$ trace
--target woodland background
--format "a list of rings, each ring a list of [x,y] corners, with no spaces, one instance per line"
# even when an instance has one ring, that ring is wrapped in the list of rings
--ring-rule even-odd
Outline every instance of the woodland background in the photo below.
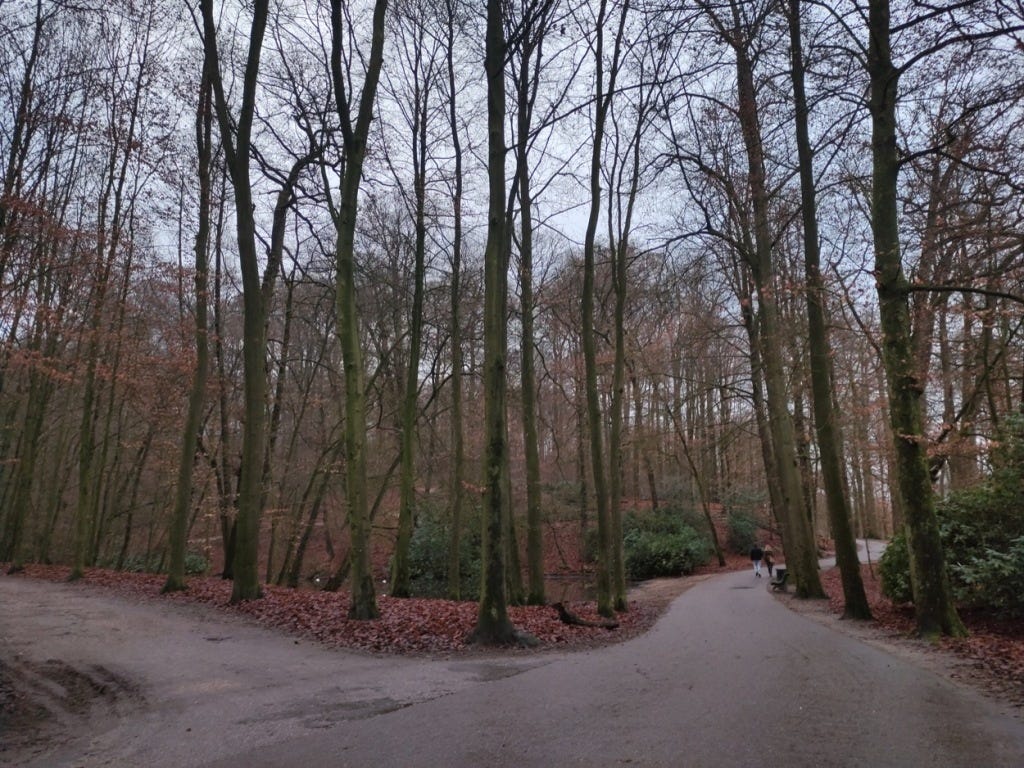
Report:
[[[796,504],[815,541],[836,535],[826,507],[822,446],[839,447],[849,526],[856,535],[887,538],[904,526],[898,445],[920,448],[938,496],[983,483],[1024,399],[1021,71],[1024,12],[1018,2],[592,2],[521,0],[483,7],[458,0],[396,0],[383,14],[379,84],[372,94],[374,5],[367,2],[81,2],[0,1],[0,334],[0,560],[166,570],[172,567],[176,501],[186,472],[186,566],[230,573],[237,546],[254,548],[260,581],[279,584],[342,583],[353,566],[353,434],[364,440],[370,574],[379,587],[408,584],[395,553],[428,552],[441,560],[412,570],[436,575],[458,597],[487,517],[486,263],[497,217],[502,227],[497,270],[504,278],[505,502],[511,597],[544,598],[514,575],[557,570],[559,536],[576,537],[611,561],[623,527],[599,535],[602,508],[688,515],[696,529],[733,513],[796,540],[778,506]],[[885,274],[879,258],[878,29],[891,33],[897,239],[909,375],[886,373]],[[487,121],[496,114],[484,64],[499,13],[504,169],[488,151]],[[812,373],[828,368],[835,435],[823,443],[813,406]],[[893,387],[907,385],[920,415],[920,434],[893,434]],[[341,253],[346,183],[359,196],[348,273]],[[807,301],[817,295],[827,329],[826,355],[814,361]],[[807,268],[808,199],[804,171],[814,191],[820,270]],[[802,496],[772,496],[771,481],[790,455]],[[803,110],[794,91],[793,20],[798,18],[806,91]],[[803,155],[796,126],[803,114],[811,156]],[[350,378],[353,348],[359,351],[362,377]],[[356,387],[364,398],[362,412],[349,410]]]

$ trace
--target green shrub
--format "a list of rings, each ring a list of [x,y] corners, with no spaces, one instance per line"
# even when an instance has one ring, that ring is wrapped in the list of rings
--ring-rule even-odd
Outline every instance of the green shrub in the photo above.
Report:
[[[626,538],[633,532],[642,531],[660,534],[670,534],[678,532],[686,526],[677,510],[665,507],[654,510],[630,510],[623,516],[623,533]]]
[[[940,530],[946,554],[947,572],[955,601],[961,606],[990,611],[1009,616],[1024,616],[1024,536],[992,546],[984,544],[998,538],[995,533],[978,522],[948,517],[951,508],[941,503],[937,510],[940,517]],[[908,548],[905,533],[899,532],[889,543],[879,562],[882,592],[895,602],[913,602]]]
[[[678,530],[669,532],[634,528],[624,538],[625,558],[625,568],[629,577],[638,580],[669,576],[677,576],[691,573],[696,566],[707,562],[710,550],[707,540],[687,525]]]
[[[185,556],[184,565],[185,573],[189,575],[201,575],[206,573],[210,566],[208,561],[204,555],[200,552],[195,550],[188,550]]]
[[[913,598],[909,564],[909,555],[906,538],[904,532],[898,532],[889,542],[879,561],[882,593],[897,603],[911,602]]]
[[[410,544],[410,573],[411,589],[415,595],[423,597],[439,597],[447,594],[448,572],[448,558],[450,539],[450,526],[444,509],[424,505],[418,512]],[[460,539],[460,594],[463,599],[473,600],[479,596],[480,562],[480,541],[479,510],[469,510],[463,523]]]
[[[697,531],[706,527],[701,516],[673,505],[653,511],[628,511],[623,518],[624,567],[629,578],[635,580],[687,574],[710,558],[711,549],[709,537]],[[596,562],[598,549],[596,528],[590,528],[584,538],[584,558],[589,562]],[[697,521],[701,528],[691,525],[691,521]]]
[[[630,512],[623,521],[624,537],[625,568],[630,579],[640,580],[666,576],[676,576],[690,573],[696,566],[706,563],[710,556],[711,549],[708,537],[700,532],[691,524],[694,520],[693,512],[673,505],[651,512]]]
[[[681,526],[691,528],[696,531],[704,531],[707,527],[707,521],[702,510],[691,505],[674,502],[669,502],[658,509],[654,514],[663,515],[671,521],[670,529],[677,530]]]
[[[727,545],[730,550],[739,554],[747,554],[758,541],[759,536],[760,524],[751,514],[736,510],[729,510],[727,517],[727,525],[728,529],[727,540]]]
[[[1014,618],[1024,617],[1024,535],[1012,541],[1006,552],[987,549],[980,555],[971,557],[968,562],[952,564],[949,568],[957,597],[962,605],[990,610]]]
[[[131,573],[160,573],[166,568],[166,561],[163,554],[153,553],[147,557],[143,555],[127,555],[121,565],[120,570]],[[209,563],[205,556],[200,551],[191,549],[186,551],[184,565],[186,575],[203,575],[209,570]],[[100,564],[111,569],[116,567],[116,562],[106,561]]]
[[[985,481],[974,487],[956,492],[937,502],[936,513],[950,584],[954,598],[960,605],[1015,616],[1024,616],[1024,513],[1024,486],[1021,481],[1024,476],[1024,424],[1018,416],[1008,417],[999,448],[992,452],[993,472]],[[883,592],[897,602],[912,601],[909,560],[905,536],[900,532],[890,543],[880,561]]]

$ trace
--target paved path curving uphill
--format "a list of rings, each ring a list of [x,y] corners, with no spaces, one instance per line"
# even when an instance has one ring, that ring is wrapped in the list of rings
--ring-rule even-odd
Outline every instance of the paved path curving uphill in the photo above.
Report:
[[[48,658],[85,673],[125,682],[123,695],[105,717],[92,716],[92,735],[72,732],[56,750],[34,756],[1,752],[20,766],[216,766],[220,768],[422,766],[440,767],[563,766],[762,766],[975,766],[1016,768],[1024,764],[1024,723],[1020,711],[997,703],[918,665],[788,609],[767,591],[766,580],[743,571],[711,578],[682,593],[650,633],[622,644],[588,652],[450,660],[386,658],[325,650],[204,611],[124,602],[100,593],[20,579],[0,578],[0,659],[23,675],[35,670]]]

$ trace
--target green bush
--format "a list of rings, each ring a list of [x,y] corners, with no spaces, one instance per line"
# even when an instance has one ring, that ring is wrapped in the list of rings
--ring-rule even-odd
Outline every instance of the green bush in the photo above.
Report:
[[[985,524],[984,519],[966,519],[957,517],[966,507],[955,499],[953,504],[940,503],[937,508],[949,579],[954,598],[960,606],[995,612],[1010,616],[1024,616],[1024,536],[1007,540]],[[899,532],[889,543],[879,562],[883,593],[895,602],[913,602],[909,556],[905,533]]]
[[[736,510],[729,510],[727,517],[727,545],[730,550],[739,554],[747,554],[758,541],[760,525],[756,519],[748,513]]]
[[[882,593],[897,603],[911,602],[913,598],[910,576],[909,555],[905,533],[899,532],[889,542],[879,561]]]
[[[711,549],[709,537],[697,532],[706,527],[701,516],[673,505],[653,511],[629,511],[623,517],[624,568],[628,577],[634,580],[642,580],[659,577],[684,575],[710,559]],[[595,562],[597,557],[597,528],[590,528],[584,538],[584,558],[589,562]],[[701,528],[692,525],[695,520]]]
[[[1012,541],[1006,552],[987,548],[981,555],[971,557],[968,562],[952,564],[949,569],[957,597],[961,604],[969,607],[991,610],[1000,614],[1016,618],[1024,617],[1024,535]]]
[[[702,509],[688,504],[683,504],[674,502],[671,502],[659,508],[658,513],[666,515],[670,520],[674,521],[677,527],[680,525],[691,528],[696,531],[705,531],[707,528],[707,520],[703,513]]]
[[[185,573],[189,575],[201,575],[206,573],[210,566],[208,561],[204,555],[200,552],[195,550],[187,550],[184,563]]]
[[[651,512],[630,512],[623,521],[625,567],[628,577],[638,580],[667,576],[676,576],[690,573],[696,566],[706,563],[710,556],[711,549],[708,537],[698,531],[692,524],[694,520],[692,510],[687,511],[673,505]]]
[[[669,576],[677,576],[691,573],[696,566],[707,562],[710,550],[708,540],[686,525],[679,530],[668,532],[634,528],[624,538],[625,558],[625,568],[629,577],[638,580]]]
[[[623,531],[624,537],[628,538],[631,533],[638,531],[643,531],[660,534],[670,534],[678,532],[687,526],[677,509],[662,507],[656,510],[630,510],[623,516]]]
[[[166,568],[166,561],[163,554],[152,553],[147,557],[143,555],[132,555],[126,556],[121,566],[120,570],[131,573],[160,573]],[[186,575],[203,575],[209,570],[209,563],[205,556],[197,550],[186,550],[184,565]],[[108,560],[101,564],[105,567],[115,568],[117,564]]]
[[[962,606],[1013,616],[1024,616],[1024,513],[1024,421],[1017,415],[1007,418],[1000,445],[992,454],[993,471],[989,478],[975,487],[954,493],[936,504],[936,515],[945,555],[948,576],[955,600]],[[890,543],[880,561],[883,591],[889,598],[899,602],[912,600],[909,560],[905,536],[900,532]]]
[[[427,506],[419,509],[410,545],[410,571],[411,589],[415,595],[423,597],[439,597],[447,594],[448,572],[448,558],[450,538],[450,525],[444,510]],[[460,595],[463,599],[474,600],[479,596],[480,564],[480,541],[479,510],[469,510],[463,523],[460,539]]]

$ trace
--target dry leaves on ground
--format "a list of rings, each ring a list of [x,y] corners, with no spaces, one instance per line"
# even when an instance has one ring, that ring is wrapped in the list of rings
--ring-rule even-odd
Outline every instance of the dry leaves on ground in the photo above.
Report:
[[[263,598],[230,606],[231,582],[214,577],[189,578],[187,591],[160,595],[165,576],[90,569],[79,583],[109,589],[127,597],[209,605],[229,613],[251,617],[263,626],[279,629],[329,645],[378,652],[443,654],[473,650],[466,640],[476,625],[478,605],[473,602],[432,599],[397,599],[382,595],[377,597],[380,618],[369,621],[348,620],[349,593],[296,590],[265,585]],[[508,611],[513,625],[539,639],[538,649],[580,648],[625,640],[651,627],[659,614],[657,606],[631,602],[629,611],[618,616],[619,628],[612,630],[594,627],[571,626],[561,622],[555,609],[549,606],[510,607]],[[66,580],[71,569],[61,566],[27,565],[24,576],[55,581]],[[583,619],[598,620],[594,602],[570,602],[566,605]]]

